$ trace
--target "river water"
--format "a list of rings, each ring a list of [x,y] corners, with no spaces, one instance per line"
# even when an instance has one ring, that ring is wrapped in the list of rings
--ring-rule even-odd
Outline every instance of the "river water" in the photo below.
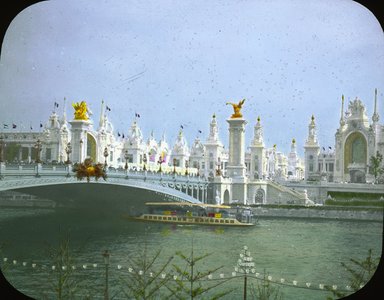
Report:
[[[220,228],[204,226],[180,226],[150,223],[142,223],[130,221],[117,214],[89,213],[85,211],[57,209],[30,209],[0,208],[0,249],[2,270],[9,282],[20,291],[36,299],[54,298],[57,269],[52,270],[52,266],[56,264],[49,256],[49,248],[59,248],[60,243],[67,237],[70,245],[71,265],[75,267],[72,274],[78,283],[77,294],[82,296],[89,294],[92,299],[103,298],[105,277],[105,267],[101,253],[106,249],[111,253],[108,272],[109,293],[116,299],[126,299],[124,292],[128,290],[127,276],[130,268],[139,273],[140,264],[131,260],[154,257],[156,250],[162,250],[153,267],[155,271],[160,269],[171,256],[175,257],[162,273],[172,277],[175,273],[174,264],[187,271],[186,264],[175,252],[179,251],[190,258],[192,249],[195,258],[205,254],[211,254],[195,264],[194,274],[222,267],[213,273],[211,278],[204,277],[203,287],[216,284],[226,279],[230,279],[199,299],[209,299],[217,292],[235,289],[223,299],[243,299],[243,277],[232,277],[236,265],[244,245],[248,246],[255,265],[255,272],[252,276],[270,276],[271,287],[277,289],[284,299],[324,299],[332,293],[320,289],[318,284],[337,285],[336,289],[344,289],[349,284],[348,274],[341,265],[342,262],[349,264],[351,258],[361,260],[366,258],[370,248],[375,256],[380,256],[382,247],[383,223],[377,222],[277,218],[261,218],[257,226],[250,228]],[[263,281],[248,277],[247,288],[249,300],[254,294],[254,289]],[[158,292],[158,299],[163,299],[164,295]],[[284,284],[278,284],[284,278]],[[292,282],[297,281],[296,286]]]

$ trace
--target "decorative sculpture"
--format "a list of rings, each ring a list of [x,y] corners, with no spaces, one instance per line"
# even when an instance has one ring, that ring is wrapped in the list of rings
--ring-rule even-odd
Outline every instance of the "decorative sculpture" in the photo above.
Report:
[[[242,118],[241,110],[243,103],[244,105],[245,99],[243,99],[236,104],[236,103],[227,102],[226,105],[230,104],[231,105],[233,106],[234,112],[231,116],[231,118]]]
[[[83,180],[81,179],[86,178],[88,183],[89,181],[90,183],[90,177],[95,177],[96,182],[101,176],[105,181],[107,177],[103,164],[99,163],[97,164],[93,163],[92,159],[88,158],[86,159],[85,159],[84,163],[77,163],[73,166],[73,170],[76,174],[76,176],[78,180]]]
[[[73,103],[72,105],[75,110],[74,115],[74,119],[77,120],[88,120],[88,115],[89,111],[87,107],[87,105],[85,101],[81,101],[80,103]]]

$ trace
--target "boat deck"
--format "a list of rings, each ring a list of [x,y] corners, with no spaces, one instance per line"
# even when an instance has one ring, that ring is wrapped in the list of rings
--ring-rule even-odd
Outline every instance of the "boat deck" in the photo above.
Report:
[[[246,223],[240,222],[236,219],[232,218],[220,218],[201,216],[184,216],[172,215],[150,214],[144,214],[139,217],[134,217],[135,220],[143,221],[156,222],[166,223],[183,224],[207,225],[230,226],[249,226],[256,225],[253,223]]]

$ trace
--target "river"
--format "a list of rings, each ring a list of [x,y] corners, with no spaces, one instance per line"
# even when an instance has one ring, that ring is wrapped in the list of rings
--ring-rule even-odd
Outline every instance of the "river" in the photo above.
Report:
[[[270,276],[270,286],[275,289],[286,299],[324,299],[332,293],[320,289],[320,284],[335,285],[337,290],[344,289],[349,283],[348,274],[340,263],[350,264],[350,259],[364,260],[371,248],[375,257],[380,256],[382,247],[383,223],[377,222],[327,220],[283,218],[261,218],[257,226],[250,228],[220,228],[204,226],[180,226],[150,223],[140,223],[127,220],[116,214],[99,213],[73,209],[42,209],[0,208],[0,249],[2,270],[9,282],[20,291],[36,299],[53,298],[58,269],[51,270],[56,263],[49,255],[49,248],[58,248],[61,242],[68,238],[71,261],[72,273],[78,284],[76,292],[81,295],[89,294],[92,299],[102,299],[105,291],[105,267],[101,253],[108,248],[110,255],[108,274],[108,293],[116,299],[126,299],[124,292],[128,290],[127,276],[130,272],[141,271],[138,263],[143,257],[152,258],[157,250],[162,250],[153,267],[155,271],[160,269],[170,257],[174,257],[172,261],[162,272],[174,280],[175,270],[172,264],[176,265],[185,270],[186,263],[175,254],[178,250],[187,257],[191,256],[192,249],[195,258],[210,254],[194,264],[194,274],[219,268],[211,277],[205,276],[203,285],[208,286],[229,279],[206,295],[195,299],[208,299],[220,291],[234,290],[222,299],[243,299],[244,277],[233,277],[233,273],[243,247],[247,246],[255,264],[253,276]],[[263,281],[248,276],[247,291],[249,299],[254,295],[257,284]],[[162,299],[165,295],[158,292],[158,299]]]

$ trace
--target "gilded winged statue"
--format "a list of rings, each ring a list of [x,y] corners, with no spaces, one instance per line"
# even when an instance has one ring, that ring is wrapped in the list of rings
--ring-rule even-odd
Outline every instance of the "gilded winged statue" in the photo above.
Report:
[[[227,102],[226,105],[230,104],[231,105],[233,106],[234,112],[231,116],[231,118],[240,118],[242,117],[241,110],[243,103],[244,105],[245,99],[243,99],[239,101],[240,102],[236,104],[236,103]]]
[[[81,101],[80,103],[73,103],[72,105],[75,110],[74,115],[74,119],[77,120],[88,120],[88,115],[87,113],[89,112],[87,106],[87,105],[85,101]]]

